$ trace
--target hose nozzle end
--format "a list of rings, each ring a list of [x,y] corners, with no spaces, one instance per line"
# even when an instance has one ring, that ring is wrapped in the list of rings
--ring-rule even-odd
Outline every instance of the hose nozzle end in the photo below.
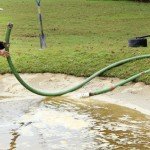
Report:
[[[89,93],[83,93],[81,96],[81,98],[85,98],[89,97]]]
[[[11,23],[9,22],[7,26],[10,30],[11,29],[13,28],[13,23]]]

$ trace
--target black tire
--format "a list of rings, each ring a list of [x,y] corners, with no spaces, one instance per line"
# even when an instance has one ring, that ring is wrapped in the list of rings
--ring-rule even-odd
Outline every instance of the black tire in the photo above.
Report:
[[[147,47],[147,39],[145,38],[138,38],[136,39],[131,39],[128,41],[129,47]]]

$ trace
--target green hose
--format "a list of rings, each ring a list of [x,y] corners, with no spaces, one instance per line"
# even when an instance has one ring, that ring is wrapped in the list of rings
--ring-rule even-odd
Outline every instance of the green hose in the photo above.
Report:
[[[113,90],[118,87],[123,85],[129,82],[134,80],[139,77],[147,73],[150,73],[150,69],[147,70],[142,72],[131,77],[116,84],[112,86],[108,87],[105,88],[100,90],[96,90],[95,92],[91,92],[90,91],[89,96],[99,95],[100,94],[106,93]]]
[[[19,75],[17,71],[14,66],[10,56],[7,59],[9,66],[12,72],[20,83],[27,89],[32,92],[39,95],[44,96],[58,96],[66,94],[74,91],[84,86],[85,85],[94,78],[113,68],[124,64],[132,61],[146,58],[150,58],[150,54],[146,54],[148,55],[143,55],[130,58],[119,61],[108,66],[100,70],[92,75],[86,79],[81,83],[77,85],[66,90],[64,90],[56,92],[51,93],[37,90],[28,85]],[[9,51],[9,43],[11,31],[13,27],[13,24],[9,23],[7,27],[6,36],[5,38],[6,44],[5,50]],[[150,70],[143,72],[128,79],[116,85],[115,87],[119,86],[131,81],[140,76],[144,73],[148,73]],[[107,92],[113,89],[111,88],[106,88],[108,89],[103,89],[99,91],[91,93],[89,93],[89,97],[90,96],[98,94]]]

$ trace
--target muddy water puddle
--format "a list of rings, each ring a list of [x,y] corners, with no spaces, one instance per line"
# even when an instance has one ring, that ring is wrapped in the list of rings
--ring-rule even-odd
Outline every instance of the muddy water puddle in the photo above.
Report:
[[[5,103],[0,103],[0,150],[68,150],[96,150],[131,149],[143,149],[150,149],[150,118],[138,112],[137,111],[111,104],[104,103],[94,100],[73,100],[63,97],[59,97],[57,98],[48,98],[35,105],[27,100],[13,101]]]

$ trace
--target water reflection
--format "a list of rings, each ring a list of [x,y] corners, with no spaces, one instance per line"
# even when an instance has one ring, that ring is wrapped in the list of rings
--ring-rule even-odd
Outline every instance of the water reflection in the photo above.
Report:
[[[59,98],[55,98],[49,99],[49,98],[44,101],[44,107],[51,109],[56,110],[62,113],[62,114],[67,113],[71,114],[72,118],[76,119],[76,126],[75,122],[71,125],[76,127],[76,130],[79,130],[78,124],[80,124],[79,120],[84,122],[84,127],[83,125],[78,134],[78,139],[79,139],[77,143],[76,148],[83,149],[87,148],[88,149],[115,149],[120,148],[118,149],[124,148],[129,149],[133,148],[140,149],[150,149],[150,123],[147,118],[143,115],[133,110],[115,105],[97,102],[92,100],[77,101],[66,99]],[[75,137],[72,134],[72,141],[67,139],[69,148],[72,144],[72,148],[74,148],[73,145]],[[65,122],[69,123],[67,119],[63,117]],[[71,119],[70,122],[74,122]]]
[[[12,130],[11,135],[12,133],[13,138],[11,139],[10,148],[9,150],[15,150],[16,148],[16,142],[17,138],[21,135],[17,132],[18,131]]]
[[[25,148],[23,149],[50,150],[86,150],[84,149],[92,150],[131,149],[150,149],[150,118],[134,110],[133,110],[115,105],[104,103],[94,100],[86,99],[82,100],[73,100],[63,97],[58,97],[56,98],[47,98],[43,101],[37,106],[30,107],[28,113],[27,113],[20,117],[17,121],[19,128],[16,130],[12,130],[11,136],[13,135],[10,145],[10,150],[18,149]]]

